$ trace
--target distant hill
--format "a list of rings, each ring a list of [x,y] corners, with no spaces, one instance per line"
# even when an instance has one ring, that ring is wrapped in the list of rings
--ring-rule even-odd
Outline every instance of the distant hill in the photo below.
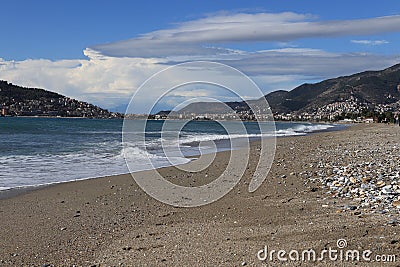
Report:
[[[389,104],[400,100],[400,63],[391,67],[381,71],[367,71],[349,76],[345,76],[327,80],[313,84],[304,84],[287,92],[283,91],[276,97],[276,91],[265,96],[274,112],[307,111],[311,111],[331,103],[348,99],[352,96],[356,98],[361,102],[364,102],[373,106],[379,104]]]
[[[0,111],[2,116],[48,116],[71,117],[107,118],[123,117],[118,113],[113,113],[94,105],[67,97],[60,94],[37,88],[27,88],[19,86],[0,80]]]
[[[337,102],[345,101],[350,98],[355,99],[366,106],[386,105],[400,101],[400,64],[398,64],[380,71],[369,71],[322,81],[314,84],[304,84],[297,87],[290,91],[279,90],[268,94],[264,96],[271,108],[273,113],[306,112],[315,111],[328,105]],[[203,103],[193,103],[180,110],[178,113],[196,111],[193,113],[219,113],[224,105],[221,103],[201,102]],[[248,108],[245,102],[228,102],[227,105],[234,108],[235,112],[241,110]],[[257,102],[262,99],[248,101],[249,104],[257,106]]]
[[[201,113],[217,114],[228,113],[232,111],[232,109],[238,112],[242,110],[246,110],[250,109],[246,102],[240,101],[242,102],[227,102],[223,103],[219,102],[198,102],[192,103],[190,104],[178,111],[178,113],[190,113],[203,114]]]

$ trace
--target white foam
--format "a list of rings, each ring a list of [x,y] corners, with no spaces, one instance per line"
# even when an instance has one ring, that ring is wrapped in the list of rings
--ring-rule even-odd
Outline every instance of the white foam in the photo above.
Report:
[[[180,154],[169,154],[174,156],[170,157],[170,161],[163,155],[159,153],[162,145],[167,149],[191,149],[186,144],[194,142],[223,140],[237,138],[257,138],[273,136],[287,136],[304,135],[311,132],[329,129],[335,125],[323,124],[304,124],[292,125],[288,128],[278,130],[274,133],[254,134],[243,134],[235,133],[230,135],[226,134],[191,133],[185,132],[181,134],[184,136],[177,140],[172,137],[176,136],[176,132],[167,132],[163,138],[146,139],[146,144],[142,143],[140,138],[137,139],[133,138],[133,142],[125,142],[123,148],[120,140],[114,140],[91,144],[89,149],[59,154],[15,155],[6,155],[0,156],[0,165],[2,170],[0,174],[0,190],[6,190],[11,188],[41,185],[99,177],[122,174],[132,171],[139,171],[168,166],[187,163],[189,159],[183,157],[175,156]],[[143,133],[135,132],[134,136],[143,135]],[[129,161],[130,169],[126,166],[126,161]],[[152,132],[157,135],[160,132]]]
[[[262,137],[262,135],[260,134],[232,134],[228,135],[228,134],[223,135],[213,134],[201,134],[203,135],[198,135],[190,136],[180,139],[179,142],[181,144],[185,144],[195,142],[211,141],[224,140],[232,139],[237,138],[247,138]]]
[[[326,124],[310,124],[308,125],[300,125],[296,126],[293,130],[296,132],[300,132],[309,133],[317,131],[320,131],[328,129],[334,127],[334,125]]]

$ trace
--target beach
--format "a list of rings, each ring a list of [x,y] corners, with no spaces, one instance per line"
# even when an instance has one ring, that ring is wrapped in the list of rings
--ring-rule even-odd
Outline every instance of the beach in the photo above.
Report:
[[[235,188],[221,199],[208,205],[192,208],[177,208],[158,202],[142,191],[129,174],[56,184],[0,199],[0,222],[2,227],[0,242],[0,266],[262,266],[297,265],[342,266],[400,266],[400,216],[397,204],[399,180],[392,176],[398,166],[400,127],[394,125],[374,124],[358,124],[341,131],[323,132],[302,136],[277,138],[276,157],[267,178],[258,190],[250,194],[247,189],[255,168],[254,159],[260,146],[258,141],[252,142],[249,164],[243,177]],[[275,253],[272,259],[258,259],[265,253],[258,253],[267,246],[269,250],[297,250],[314,249],[318,253],[326,248],[338,249],[338,240],[345,240],[347,244],[341,250],[371,251],[371,261],[345,262],[326,258],[318,262],[302,262],[298,260],[280,261]],[[207,183],[220,174],[229,159],[230,151],[218,152],[216,158],[209,168],[197,173],[188,173],[172,167],[160,168],[159,172],[170,181],[183,185],[194,186]],[[334,178],[337,173],[347,173],[343,170],[350,162],[354,168],[347,179]],[[377,255],[397,255],[396,262],[377,262]],[[375,195],[384,197],[368,205],[366,197]],[[388,168],[382,176],[372,174],[374,168]],[[357,174],[362,167],[369,174],[367,181]],[[377,161],[367,166],[356,164]]]

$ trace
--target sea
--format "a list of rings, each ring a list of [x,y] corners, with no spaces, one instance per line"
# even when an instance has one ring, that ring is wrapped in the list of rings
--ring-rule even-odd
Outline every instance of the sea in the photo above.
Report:
[[[119,174],[185,163],[191,160],[186,156],[194,156],[200,153],[209,153],[237,148],[231,146],[229,140],[233,138],[246,138],[250,140],[274,136],[280,137],[310,134],[317,131],[336,130],[344,126],[324,123],[319,124],[303,122],[275,122],[275,131],[266,132],[262,130],[264,123],[231,121],[224,123],[228,125],[229,132],[216,121],[191,121],[182,126],[181,121],[168,121],[168,129],[163,128],[165,121],[150,120],[145,122],[145,128],[141,128],[145,121],[128,121],[129,128],[123,126],[125,122],[121,119],[50,118],[0,117],[0,190],[5,190],[13,188],[22,188]],[[181,151],[181,156],[175,156],[173,162],[165,156],[168,149]],[[129,142],[123,140],[122,129],[129,129]],[[212,142],[216,145],[199,149],[200,142]],[[125,160],[129,160],[131,166],[129,171]],[[144,158],[151,158],[151,165],[147,162]],[[265,129],[271,129],[270,125],[266,125]],[[243,134],[243,124],[246,130]]]

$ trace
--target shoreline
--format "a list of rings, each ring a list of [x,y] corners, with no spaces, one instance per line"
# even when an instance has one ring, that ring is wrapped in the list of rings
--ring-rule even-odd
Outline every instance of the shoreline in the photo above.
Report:
[[[85,180],[98,179],[116,176],[123,175],[128,175],[131,173],[127,172],[128,173],[124,173],[112,175],[101,176],[82,178],[71,180],[61,181],[57,182],[40,184],[36,185],[28,185],[9,188],[4,189],[0,190],[0,200],[5,199],[16,197],[32,191],[39,190],[51,186],[55,186],[66,183],[77,182]],[[304,136],[316,134],[320,133],[329,132],[342,131],[355,125],[344,124],[342,125],[336,125],[333,127],[321,130],[317,130],[312,132],[306,132],[302,135],[275,136],[278,138],[291,138],[299,136]],[[173,165],[169,166],[166,166],[149,169],[150,170],[154,170],[162,168],[173,167],[178,165]],[[255,143],[260,141],[259,137],[254,140],[249,140],[249,143]],[[191,156],[186,156],[186,158],[196,158],[201,155],[189,155]],[[211,153],[210,154],[216,153],[220,153],[226,151],[230,151],[231,149],[223,150]],[[134,173],[142,172],[148,170],[141,170],[133,172]],[[76,117],[78,119],[88,119],[86,118]],[[62,117],[51,117],[54,118],[64,118]],[[266,138],[271,138],[269,137],[263,137]],[[182,165],[187,164],[186,162]],[[75,117],[70,118],[75,119]],[[224,140],[229,140],[228,138]],[[309,124],[313,124],[312,122]]]
[[[257,252],[267,246],[272,249],[297,250],[312,248],[319,251],[329,247],[336,249],[337,240],[346,239],[349,249],[371,250],[374,254],[397,254],[400,248],[399,231],[400,213],[394,209],[384,213],[372,212],[354,203],[354,199],[338,197],[328,192],[323,183],[324,176],[319,176],[321,159],[340,164],[348,160],[337,155],[346,155],[345,151],[362,150],[368,151],[377,147],[391,147],[399,141],[400,131],[398,127],[382,125],[356,125],[339,132],[325,132],[303,136],[277,138],[277,151],[273,165],[266,179],[259,189],[252,193],[247,191],[255,166],[254,161],[260,145],[256,142],[251,143],[251,156],[248,168],[239,183],[226,196],[211,204],[194,208],[175,208],[159,202],[150,197],[139,188],[129,174],[63,183],[28,192],[12,198],[0,200],[0,222],[2,226],[2,237],[0,241],[0,265],[9,266],[43,265],[54,266],[189,266],[263,266],[270,263],[274,265],[283,264],[276,258],[268,262],[258,260]],[[217,177],[229,159],[230,151],[216,153],[216,158],[210,167],[198,173],[188,173],[173,167],[165,167],[157,170],[170,181],[187,186],[207,183]],[[330,266],[343,266],[343,262],[326,260],[320,264]],[[358,262],[363,266],[376,266],[377,262]],[[384,159],[376,151],[377,160]],[[399,266],[395,262],[383,266]],[[364,160],[355,156],[354,160]],[[292,261],[295,266],[301,263]]]

